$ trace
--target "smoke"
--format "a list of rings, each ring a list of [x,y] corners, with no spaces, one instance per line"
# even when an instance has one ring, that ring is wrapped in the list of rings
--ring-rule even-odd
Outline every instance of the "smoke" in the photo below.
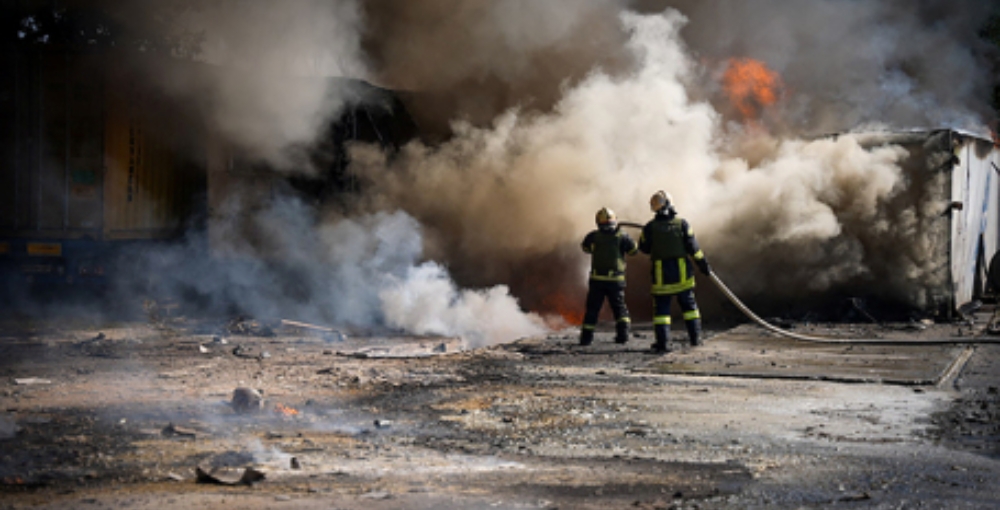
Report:
[[[469,115],[461,108],[448,110],[452,139],[436,146],[410,145],[393,161],[366,147],[353,151],[354,170],[368,182],[376,203],[399,204],[429,229],[430,253],[447,261],[462,281],[510,283],[515,294],[541,306],[539,281],[552,293],[580,294],[586,261],[575,246],[592,225],[593,211],[609,205],[627,220],[648,218],[647,199],[657,188],[671,191],[681,213],[691,221],[710,259],[743,291],[780,301],[838,288],[859,290],[880,280],[889,284],[876,292],[915,306],[928,305],[927,288],[941,282],[941,262],[928,244],[940,234],[932,219],[941,207],[901,172],[908,151],[896,146],[867,151],[856,136],[809,140],[801,135],[854,129],[932,127],[970,128],[982,125],[988,79],[971,28],[983,9],[956,12],[925,1],[916,9],[894,9],[882,2],[839,3],[816,0],[789,9],[787,3],[671,2],[679,11],[654,2],[637,3],[647,14],[623,12],[616,18],[618,37],[607,16],[598,23],[573,23],[591,13],[617,10],[618,2],[593,2],[576,9],[564,4],[563,19],[554,20],[547,9],[522,5],[516,20],[484,8],[452,12],[438,31],[425,33],[433,44],[408,46],[402,55],[391,32],[380,32],[382,75],[406,74],[410,86],[460,98],[490,96],[478,105],[497,107],[493,115]],[[776,69],[788,88],[766,117],[744,125],[717,83],[728,57],[757,57]],[[530,64],[553,48],[586,47],[592,33],[603,42],[621,40],[623,46],[564,54],[563,69],[577,69],[545,84],[520,78],[507,64],[514,54]],[[468,51],[468,59],[434,59],[437,39],[450,33],[453,18],[461,21],[457,47]],[[549,23],[546,39],[528,37],[516,45],[496,35],[518,19],[533,27]],[[429,2],[408,10],[409,31],[419,30],[452,2]],[[544,98],[558,85],[559,96],[548,109]],[[471,91],[480,82],[498,86]],[[419,72],[405,72],[412,65],[426,66]]]
[[[159,294],[201,298],[203,312],[225,313],[230,308],[264,319],[288,318],[323,324],[331,324],[367,332],[397,329],[413,334],[427,334],[462,337],[472,348],[540,333],[546,329],[540,316],[524,313],[503,285],[479,291],[457,289],[444,268],[432,262],[422,262],[423,245],[420,224],[401,211],[360,214],[350,217],[317,217],[315,210],[292,196],[282,196],[244,220],[234,221],[234,225],[218,224],[213,227],[224,231],[241,230],[233,239],[214,251],[214,259],[199,258],[208,240],[196,233],[183,245],[161,248],[142,255],[153,275],[169,275],[153,280]],[[229,204],[233,210],[242,210],[241,204]],[[237,202],[242,197],[237,194],[230,199]]]
[[[201,36],[196,61],[207,64],[199,69],[171,67],[154,71],[157,84],[174,97],[181,97],[193,103],[212,131],[249,159],[265,161],[274,167],[293,173],[313,174],[315,170],[303,155],[303,149],[325,134],[324,126],[349,103],[358,100],[343,78],[367,78],[367,65],[360,50],[360,35],[363,17],[356,3],[351,1],[296,0],[284,2],[261,0],[221,0],[197,4],[182,11],[176,20],[177,31]]]
[[[254,314],[361,327],[385,326],[420,334],[458,335],[479,346],[543,331],[542,319],[520,308],[555,313],[582,307],[587,261],[578,246],[601,206],[611,207],[624,220],[648,219],[648,197],[659,188],[671,192],[682,215],[690,220],[708,256],[737,291],[779,302],[795,302],[802,294],[861,288],[881,280],[880,292],[911,305],[924,305],[941,274],[931,246],[940,234],[931,218],[941,207],[901,169],[908,151],[892,145],[870,150],[864,137],[812,138],[817,134],[880,128],[944,127],[973,128],[983,123],[989,78],[974,28],[987,12],[978,4],[923,1],[911,9],[898,8],[898,2],[802,0],[791,9],[786,2],[570,0],[552,2],[464,0],[331,2],[231,0],[198,7],[186,20],[192,30],[204,30],[204,72],[151,75],[164,91],[187,100],[233,151],[284,172],[317,174],[303,150],[327,134],[325,126],[356,98],[334,77],[364,78],[400,92],[424,133],[437,143],[412,142],[396,153],[361,143],[350,146],[350,173],[361,182],[358,197],[335,207],[317,206],[272,188],[261,197],[240,190],[211,203],[210,238],[191,237],[191,248],[209,244],[227,265],[199,264],[184,249],[151,254],[176,291],[187,289]],[[741,118],[720,84],[730,58],[755,59],[774,71],[784,83],[773,104],[760,105],[758,119]],[[646,290],[640,257],[630,267],[630,305]]]
[[[877,124],[900,128],[923,127],[967,129],[982,133],[984,116],[992,116],[990,106],[992,79],[987,53],[991,51],[979,37],[983,24],[995,10],[993,3],[970,0],[951,2],[933,0],[911,1],[860,1],[812,0],[790,3],[777,0],[742,2],[725,0],[693,1],[685,0],[636,2],[645,9],[658,9],[667,4],[682,11],[691,20],[683,30],[684,40],[711,71],[733,56],[760,59],[779,73],[791,92],[781,108],[780,118],[786,133],[820,134],[850,130],[865,124]]]

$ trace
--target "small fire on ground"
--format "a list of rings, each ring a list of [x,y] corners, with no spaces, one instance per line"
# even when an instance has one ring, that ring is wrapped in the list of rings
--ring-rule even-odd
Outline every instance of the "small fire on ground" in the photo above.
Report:
[[[583,298],[560,293],[548,295],[541,303],[541,308],[546,312],[552,314],[554,320],[550,320],[549,326],[556,328],[560,327],[579,326],[583,322],[585,303]],[[552,322],[560,322],[561,320],[562,324],[552,324]]]
[[[288,417],[292,417],[298,415],[299,411],[293,408],[280,403],[276,403],[274,407],[275,412],[280,415]]]

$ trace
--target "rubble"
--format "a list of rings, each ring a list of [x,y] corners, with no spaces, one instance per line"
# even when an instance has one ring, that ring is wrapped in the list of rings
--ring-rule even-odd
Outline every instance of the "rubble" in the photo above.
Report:
[[[244,387],[238,387],[233,392],[230,404],[231,408],[238,414],[248,414],[258,412],[264,408],[264,400],[261,391],[255,389]]]
[[[193,429],[177,426],[171,423],[162,429],[161,434],[164,436],[171,437],[196,438],[199,433]]]
[[[266,479],[265,473],[251,467],[239,469],[227,467],[209,467],[200,465],[196,467],[197,482],[202,483],[212,483],[224,485],[252,485]]]
[[[936,508],[959,506],[989,507],[997,501],[989,480],[1000,472],[994,437],[1000,390],[1000,345],[939,347],[804,346],[746,327],[710,333],[705,346],[656,357],[614,344],[612,331],[599,331],[592,348],[584,353],[574,347],[574,334],[554,334],[471,351],[446,338],[352,336],[337,347],[339,351],[383,355],[327,357],[328,343],[291,332],[262,342],[281,353],[269,363],[250,363],[236,355],[207,358],[193,347],[214,345],[203,332],[134,330],[145,342],[134,345],[134,366],[75,355],[74,348],[49,350],[30,374],[60,382],[29,389],[12,385],[0,398],[8,410],[0,455],[0,495],[14,508],[68,508],[84,506],[83,498],[93,498],[107,507],[169,508],[168,498],[178,498],[173,507],[230,508],[236,491],[244,508],[268,508],[288,494],[300,508],[385,508],[657,508],[794,508],[837,504],[867,504],[862,495],[881,506],[896,507],[917,498]],[[920,331],[892,328],[886,336],[923,337],[950,332],[952,324],[930,324]],[[799,324],[799,330],[838,333],[880,325]],[[195,489],[192,482],[227,486],[223,505],[218,493]],[[31,345],[60,344],[55,336],[42,336]],[[51,506],[31,506],[32,497],[47,498]],[[647,334],[649,324],[634,324],[637,334]],[[444,343],[447,353],[426,356]],[[149,498],[146,504],[127,503],[130,498]]]

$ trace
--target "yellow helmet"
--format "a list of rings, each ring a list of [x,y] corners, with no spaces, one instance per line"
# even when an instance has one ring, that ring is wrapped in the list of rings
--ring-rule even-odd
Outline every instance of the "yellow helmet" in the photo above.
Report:
[[[672,198],[669,193],[661,190],[653,194],[650,200],[650,207],[653,212],[657,212],[667,207],[672,206]]]
[[[596,214],[595,220],[598,226],[612,224],[616,224],[616,215],[612,210],[605,207],[602,207]]]

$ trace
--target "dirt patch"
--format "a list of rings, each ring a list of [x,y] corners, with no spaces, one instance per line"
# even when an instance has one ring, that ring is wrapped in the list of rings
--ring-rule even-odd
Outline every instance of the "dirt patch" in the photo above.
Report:
[[[231,330],[230,320],[215,325],[178,319],[171,324],[13,324],[0,339],[0,508],[60,508],[99,505],[134,508],[546,508],[791,508],[838,505],[897,507],[917,500],[934,507],[990,507],[998,503],[990,482],[998,475],[996,420],[997,346],[979,346],[949,379],[941,376],[961,347],[916,350],[818,349],[766,339],[763,344],[745,341],[749,326],[709,338],[706,346],[661,357],[648,355],[649,325],[637,325],[635,340],[624,346],[613,344],[612,333],[600,332],[593,347],[577,347],[575,331],[466,352],[453,340],[358,333],[316,335],[280,327]],[[198,482],[198,466],[260,471],[264,480],[232,486]],[[878,377],[800,377],[774,377],[801,369],[849,375],[884,357]],[[260,390],[263,400],[256,412],[238,412],[230,403],[237,386]],[[771,367],[769,374],[745,370],[676,370],[686,367]],[[885,383],[897,377],[906,385]]]

